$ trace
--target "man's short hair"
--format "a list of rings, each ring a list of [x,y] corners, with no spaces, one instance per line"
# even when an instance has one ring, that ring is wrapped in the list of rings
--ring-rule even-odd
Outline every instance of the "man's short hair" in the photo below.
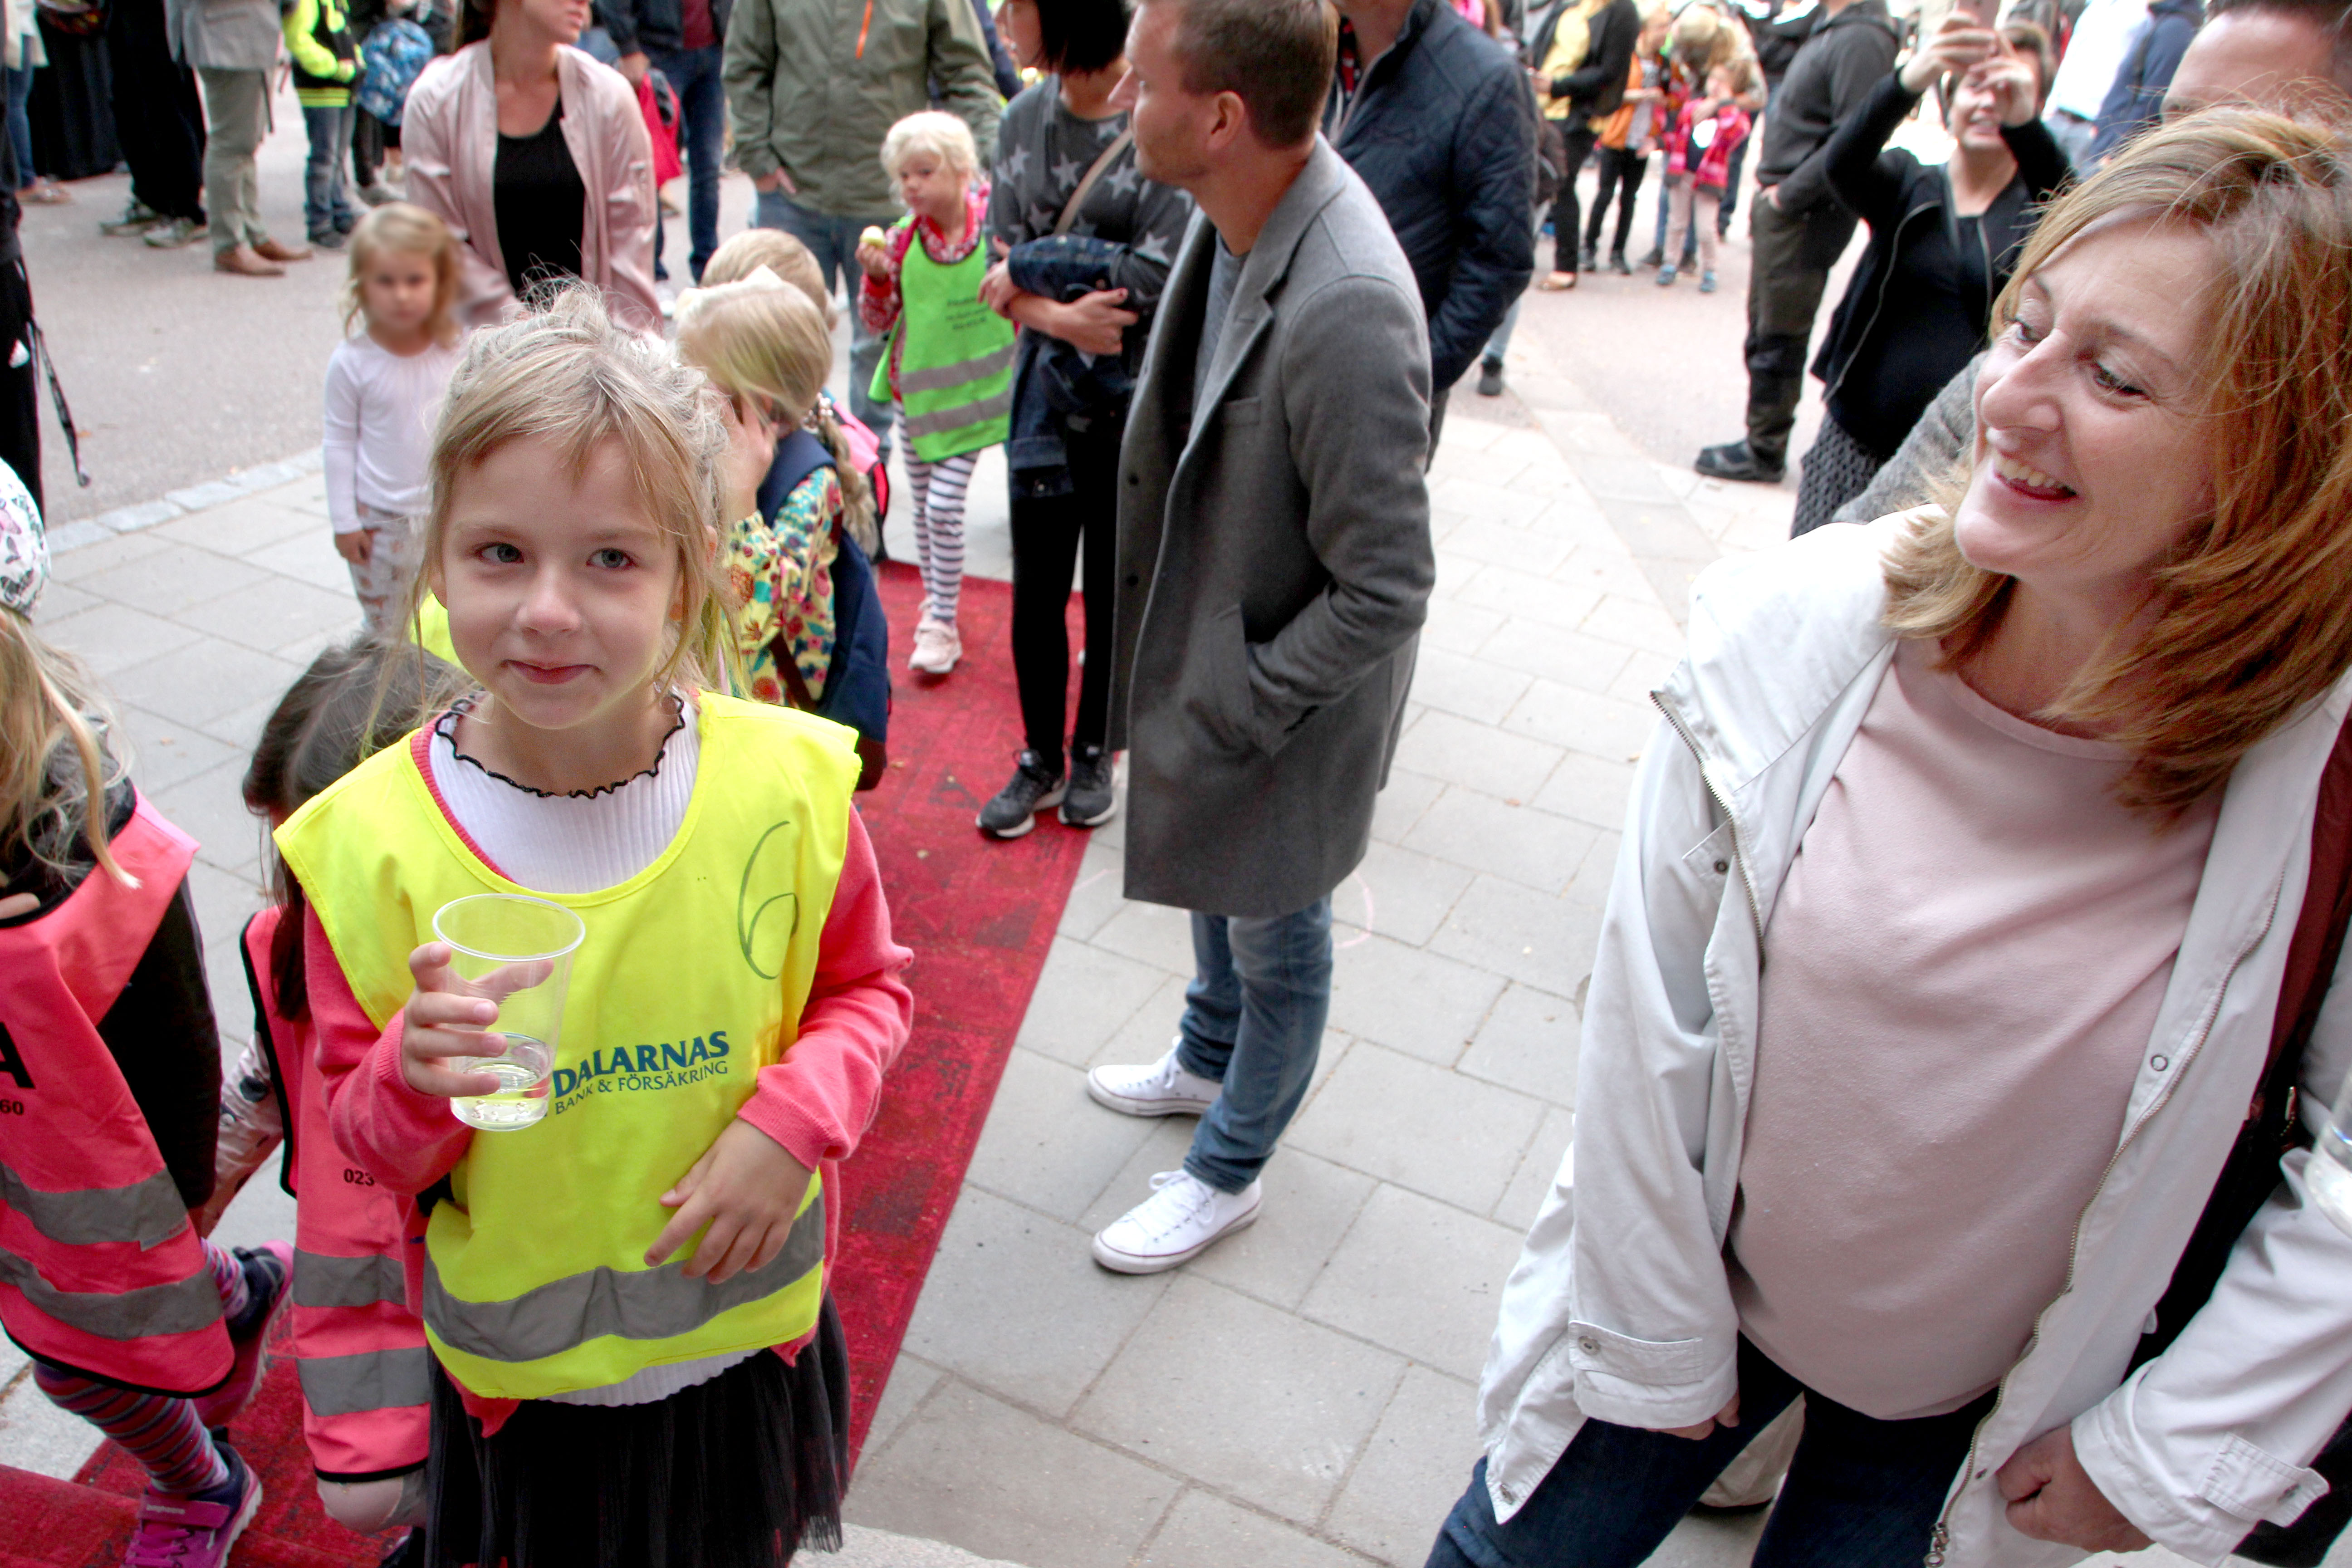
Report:
[[[1181,9],[1171,45],[1181,65],[1185,90],[1198,96],[1231,90],[1243,100],[1256,135],[1270,147],[1293,147],[1309,140],[1317,130],[1335,71],[1339,16],[1328,0],[1175,0]]]
[[[2207,0],[2204,9],[2207,21],[2226,15],[2273,15],[2295,18],[2310,26],[2328,40],[2330,50],[2330,74],[2336,86],[2352,94],[2352,4],[2345,0]]]

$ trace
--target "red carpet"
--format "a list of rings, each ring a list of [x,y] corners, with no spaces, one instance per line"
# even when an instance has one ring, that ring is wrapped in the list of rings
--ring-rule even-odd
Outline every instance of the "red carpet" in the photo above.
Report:
[[[877,1120],[844,1173],[849,1221],[832,1283],[847,1334],[853,1368],[854,1447],[862,1446],[1040,972],[1085,848],[1085,836],[1050,820],[1014,843],[991,844],[975,832],[973,816],[1008,774],[1022,735],[1009,653],[1010,585],[967,579],[959,615],[967,659],[950,679],[936,681],[897,668],[888,777],[859,803],[889,897],[898,939],[918,955],[908,979],[918,1000],[913,1037],[888,1079]],[[279,1360],[232,1436],[266,1483],[266,1503],[234,1559],[254,1568],[372,1568],[389,1543],[356,1535],[328,1521],[316,1503],[291,1361]],[[142,1479],[127,1456],[108,1444],[69,1485],[0,1467],[0,1568],[117,1568],[126,1548]],[[903,660],[921,591],[911,568],[891,563],[880,574],[896,658]]]

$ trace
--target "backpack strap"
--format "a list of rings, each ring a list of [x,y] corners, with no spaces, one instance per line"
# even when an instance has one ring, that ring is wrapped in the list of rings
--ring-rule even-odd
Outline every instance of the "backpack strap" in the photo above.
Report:
[[[1055,237],[1066,235],[1074,224],[1086,198],[1114,161],[1134,142],[1132,128],[1122,130],[1117,137],[1103,149],[1087,169],[1060,213],[1052,233]]]
[[[2242,1231],[2280,1184],[2279,1161],[2287,1151],[2309,1142],[2299,1118],[2297,1074],[2340,958],[2352,916],[2352,721],[2340,730],[2322,775],[2314,813],[2308,879],[2283,975],[2265,1065],[2241,1130],[2156,1312],[2157,1328],[2143,1336],[2132,1360],[2134,1367],[2162,1353],[2210,1297]]]

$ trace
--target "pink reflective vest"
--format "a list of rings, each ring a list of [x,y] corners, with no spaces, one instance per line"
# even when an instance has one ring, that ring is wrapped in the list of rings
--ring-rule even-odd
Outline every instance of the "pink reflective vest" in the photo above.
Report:
[[[94,868],[62,903],[37,920],[0,930],[0,1323],[18,1344],[41,1359],[117,1384],[173,1395],[207,1393],[227,1378],[233,1357],[215,1285],[178,1189],[97,1025],[121,994],[180,888],[196,846],[142,801],[110,848],[137,888]]]
[[[316,1039],[310,1022],[288,1020],[278,1003],[270,952],[283,910],[272,908],[252,917],[243,937],[247,974],[263,1020],[288,1131],[287,1180],[298,1201],[291,1338],[305,1404],[305,1435],[319,1475],[348,1483],[402,1473],[425,1462],[428,1442],[429,1356],[420,1319],[409,1308],[408,1262],[422,1258],[423,1221],[412,1204],[382,1186],[341,1152],[330,1134],[324,1089],[314,1068]]]

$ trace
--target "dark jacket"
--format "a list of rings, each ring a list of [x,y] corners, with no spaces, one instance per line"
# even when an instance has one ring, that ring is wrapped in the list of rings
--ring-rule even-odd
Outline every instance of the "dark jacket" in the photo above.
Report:
[[[683,44],[683,6],[680,0],[595,0],[594,12],[621,54],[677,50]],[[709,0],[716,43],[723,44],[733,0]]]
[[[2201,25],[2204,14],[2200,0],[2153,0],[2147,26],[2138,35],[2125,58],[2099,112],[2090,154],[2093,160],[2104,159],[2137,132],[2157,122],[2160,116],[2163,100],[2186,49]]]
[[[1616,0],[1591,18],[1588,49],[1582,65],[1576,70],[1555,77],[1549,85],[1551,98],[1570,100],[1568,126],[1580,125],[1582,117],[1611,115],[1622,105],[1641,27],[1640,14],[1633,0]],[[1527,53],[1530,68],[1539,69],[1549,54],[1565,4],[1556,4],[1542,24]]]
[[[1891,71],[1860,110],[1840,126],[1826,146],[1828,176],[1838,199],[1870,226],[1870,242],[1834,314],[1813,370],[1827,384],[1825,401],[1842,428],[1876,454],[1891,455],[1947,382],[1984,346],[1992,302],[2011,274],[2039,210],[2067,181],[2070,164],[2039,119],[2003,131],[2019,172],[1981,216],[1983,276],[1973,280],[1958,247],[1964,242],[1954,215],[1948,170],[1884,145],[1919,101]]]
[[[1817,0],[1738,0],[1740,16],[1750,37],[1769,93],[1776,91],[1821,16]]]
[[[812,711],[850,727],[870,741],[886,743],[892,700],[887,621],[868,558],[845,527],[836,529],[836,554],[830,571],[834,599],[834,643],[823,694]],[[839,468],[832,452],[811,432],[796,428],[778,441],[776,455],[758,493],[758,509],[772,521],[795,489],[819,468]]]
[[[1343,112],[1336,89],[1327,100],[1325,133],[1377,198],[1416,279],[1429,326],[1433,386],[1443,390],[1460,379],[1525,288],[1533,269],[1534,240],[1529,214],[1535,193],[1535,109],[1522,74],[1507,48],[1468,25],[1442,0],[1416,0],[1394,44],[1370,68]],[[1627,68],[1617,67],[1620,97]],[[1633,0],[1618,0],[1630,15]]]
[[[1783,211],[1800,216],[1834,199],[1827,175],[1825,153],[1832,130],[1861,105],[1894,67],[1899,38],[1884,0],[1856,0],[1846,10],[1818,24],[1791,63],[1768,115],[1756,176],[1759,187],[1780,186],[1779,203]]]

